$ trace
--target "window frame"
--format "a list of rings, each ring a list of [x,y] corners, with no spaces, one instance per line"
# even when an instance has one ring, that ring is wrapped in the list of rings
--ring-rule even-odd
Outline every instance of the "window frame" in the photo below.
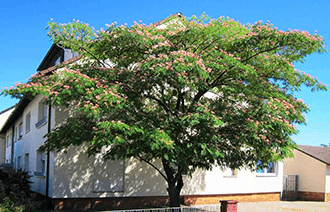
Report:
[[[6,144],[6,148],[11,146],[10,137],[10,135],[7,135]]]
[[[41,153],[37,151],[36,166],[36,172],[34,172],[35,177],[36,176],[45,177],[46,175],[46,164],[45,153]]]
[[[27,172],[31,171],[29,169],[29,153],[26,153],[24,156],[24,170]]]
[[[31,127],[31,114],[29,111],[25,117],[25,133],[28,133],[30,131]]]
[[[14,135],[14,142],[16,143],[18,139],[17,125],[16,127],[15,125],[14,133],[13,137]]]
[[[17,170],[23,169],[22,168],[22,156],[18,156],[17,159]]]
[[[43,100],[39,102],[38,107],[38,122],[35,124],[36,128],[39,128],[43,126],[47,123],[48,119],[47,121],[48,115],[48,103],[47,105],[46,100]]]
[[[20,122],[18,128],[18,139],[16,140],[18,140],[22,139],[23,135],[23,122]]]
[[[223,173],[223,177],[228,178],[236,178],[237,176],[237,169],[228,168],[224,170]]]
[[[278,174],[278,163],[276,162],[271,162],[269,163],[267,168],[258,168],[257,166],[256,171],[256,176],[259,177],[276,177]],[[268,171],[269,167],[269,164],[273,164],[271,168],[272,169],[274,170],[270,172]],[[260,170],[263,172],[258,172]],[[257,162],[260,163],[260,161]]]

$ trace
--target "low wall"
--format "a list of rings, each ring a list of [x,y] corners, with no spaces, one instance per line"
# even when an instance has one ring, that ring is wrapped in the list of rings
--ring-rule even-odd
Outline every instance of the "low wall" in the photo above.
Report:
[[[102,198],[60,198],[52,200],[54,208],[59,211],[67,209],[72,209],[81,211],[90,210],[88,209],[101,210],[126,209],[152,207],[163,207],[168,205],[168,196],[144,196],[142,197],[124,197]],[[218,204],[219,204],[219,200],[236,200],[242,202],[252,202],[275,201],[280,201],[280,192],[275,192],[271,193],[264,193],[242,194],[232,194],[210,195],[183,195],[181,201],[182,204],[189,205]]]
[[[280,192],[270,192],[268,193],[259,193],[239,194],[229,194],[209,195],[184,195],[184,203],[187,205],[196,205],[211,204],[215,204],[219,203],[219,200],[236,200],[240,202],[254,202],[275,201],[280,201]]]
[[[323,201],[323,203],[326,199],[324,198],[326,198],[326,194],[323,192],[312,192],[302,191],[298,191],[298,200],[305,201]]]

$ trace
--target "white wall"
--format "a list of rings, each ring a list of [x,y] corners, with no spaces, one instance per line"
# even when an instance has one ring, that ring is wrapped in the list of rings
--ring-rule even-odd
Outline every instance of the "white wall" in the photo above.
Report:
[[[0,164],[5,163],[5,157],[6,143],[5,136],[0,135]]]
[[[43,144],[45,140],[44,136],[47,132],[47,125],[48,121],[40,127],[36,127],[36,123],[38,122],[38,108],[39,102],[43,100],[43,97],[40,95],[34,99],[30,102],[23,112],[23,114],[15,121],[14,126],[18,130],[20,121],[23,123],[23,133],[21,139],[17,139],[14,143],[14,160],[16,163],[15,167],[17,167],[17,158],[20,157],[22,158],[22,168],[26,167],[25,166],[25,154],[29,154],[29,174],[32,176],[30,180],[34,183],[31,184],[31,190],[46,195],[46,180],[45,176],[35,176],[35,172],[37,171],[37,151],[39,147]],[[26,120],[26,116],[29,112],[31,114],[30,123],[30,130],[28,131],[25,130]],[[6,157],[10,158],[11,148],[6,148]],[[12,126],[7,130],[6,134],[12,136]],[[52,117],[51,123],[54,123],[54,117]],[[52,166],[51,166],[49,171],[52,171]],[[51,188],[50,191],[50,197],[51,195]],[[51,161],[50,164],[52,165]]]
[[[3,163],[5,163],[6,155],[6,133],[2,133],[4,134],[0,134],[0,164]],[[9,110],[0,114],[0,130],[1,130],[3,126],[14,109],[15,108],[13,108]]]
[[[326,193],[330,193],[330,167],[328,164],[326,167]]]
[[[108,176],[107,181],[116,183],[116,179],[122,174],[121,168],[118,164],[107,169],[95,169],[95,158],[88,158],[84,151],[84,147],[71,147],[65,151],[61,151],[55,155],[54,173],[53,180],[53,198],[95,197],[109,197],[132,196],[166,196],[168,195],[166,190],[167,186],[166,182],[158,172],[148,164],[134,160],[125,160],[124,191],[100,192],[93,191],[94,185],[94,181],[96,172],[101,172]],[[219,168],[215,168],[211,171],[204,171],[200,170],[195,173],[192,178],[185,177],[184,182],[185,184],[181,194],[193,195],[202,194],[258,193],[275,192],[281,192],[282,188],[283,168],[283,164],[279,163],[276,176],[259,176],[254,172],[243,170],[238,171],[236,177],[226,177]],[[156,162],[156,167],[161,168],[160,162]],[[112,170],[116,170],[114,175]]]
[[[13,112],[14,108],[11,109],[1,114],[0,115],[0,129],[2,129],[3,125],[4,125],[8,118],[11,114]]]
[[[256,172],[252,172],[246,169],[238,170],[237,175],[233,177],[229,177],[225,175],[223,171],[219,168],[215,167],[212,171],[198,171],[194,174],[192,179],[187,179],[185,186],[184,186],[182,194],[187,194],[191,195],[196,194],[227,194],[250,193],[280,192],[282,191],[283,165],[280,161],[277,167],[277,175],[269,175],[259,176]]]
[[[142,196],[167,196],[167,186],[166,182],[160,174],[148,164],[134,160],[126,160],[123,167],[122,163],[107,162],[101,165],[94,157],[88,158],[84,151],[84,147],[71,147],[65,151],[61,151],[50,155],[50,187],[49,193],[52,198],[97,197]],[[204,171],[200,170],[195,173],[192,179],[186,177],[182,194],[217,194],[279,192],[282,190],[282,184],[283,166],[280,162],[278,166],[277,174],[273,176],[259,176],[255,173],[244,169],[237,172],[236,177],[226,177],[219,168],[215,168],[211,171]],[[46,180],[44,176],[34,176],[34,172],[37,171],[37,149],[46,141],[43,137],[47,132],[47,123],[38,128],[34,125],[38,122],[38,103],[42,101],[42,97],[38,96],[26,107],[22,115],[15,123],[16,128],[22,120],[23,122],[23,135],[21,139],[15,143],[15,158],[29,154],[29,171],[32,176],[31,181],[33,182],[31,189],[41,194],[45,194]],[[69,115],[68,111],[57,108],[56,112],[52,112],[52,127],[62,122]],[[31,115],[31,124],[30,131],[25,132],[26,116],[29,112]],[[98,184],[102,187],[96,187],[96,181],[103,178],[109,182]],[[162,168],[159,160],[155,166]],[[107,186],[110,188],[105,191],[101,191]],[[11,127],[7,133],[11,134]]]

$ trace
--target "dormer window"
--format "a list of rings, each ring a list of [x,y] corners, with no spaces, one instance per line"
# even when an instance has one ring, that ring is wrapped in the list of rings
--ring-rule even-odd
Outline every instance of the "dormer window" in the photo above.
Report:
[[[60,55],[55,61],[55,65],[59,64],[60,62],[61,64],[61,60],[62,56]]]

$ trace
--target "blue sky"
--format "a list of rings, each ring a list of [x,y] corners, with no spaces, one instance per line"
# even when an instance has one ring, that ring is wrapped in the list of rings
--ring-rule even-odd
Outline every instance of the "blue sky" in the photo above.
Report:
[[[261,20],[265,21],[269,20],[280,29],[285,30],[289,28],[306,30],[312,33],[316,31],[325,38],[327,51],[330,52],[328,45],[330,38],[330,1],[324,0],[279,0],[275,1],[255,0],[210,0],[198,1],[192,0],[174,1],[170,0],[136,1],[123,0],[119,1],[101,0],[87,1],[83,0],[77,1],[58,0],[54,1],[43,0],[5,1],[0,4],[0,88],[12,86],[17,82],[24,82],[33,74],[47,52],[51,45],[51,40],[47,37],[45,28],[52,17],[57,22],[69,22],[74,19],[89,23],[96,28],[104,27],[106,23],[118,22],[131,24],[135,21],[141,20],[146,24],[158,21],[180,11],[185,16],[199,15],[204,12],[213,18],[224,15],[235,19],[244,24]],[[330,92],[312,92],[304,88],[297,96],[303,99],[309,105],[311,110],[307,115],[307,126],[298,126],[300,133],[295,137],[297,144],[311,145],[330,144]],[[319,78],[323,82],[330,85],[330,53],[324,54],[315,54],[307,57],[305,64],[296,64],[296,68]],[[9,97],[0,96],[0,111],[18,102]]]

